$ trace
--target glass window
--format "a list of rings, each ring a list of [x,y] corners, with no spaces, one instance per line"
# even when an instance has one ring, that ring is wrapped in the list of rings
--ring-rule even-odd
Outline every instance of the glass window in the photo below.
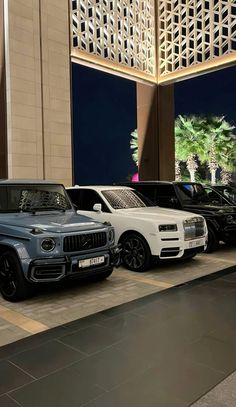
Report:
[[[76,207],[77,210],[80,206],[80,189],[68,189],[67,192],[72,202]]]
[[[28,184],[23,185],[16,185],[0,187],[0,212],[33,212],[37,210],[68,210],[72,208],[64,188],[62,185],[48,185],[34,184],[32,185]]]
[[[155,186],[151,185],[147,185],[137,184],[135,182],[133,186],[132,184],[132,188],[133,188],[137,191],[141,193],[146,197],[150,199],[151,201],[155,203]]]
[[[186,203],[192,203],[194,204],[204,202],[204,203],[208,203],[211,201],[210,200],[207,193],[201,184],[197,184],[185,183],[183,184],[177,184],[176,186],[178,190],[178,193],[182,201]]]
[[[149,206],[153,206],[153,203],[143,196],[137,191],[126,189],[114,189],[110,190],[106,190],[102,191],[102,193],[109,203],[114,209],[122,209],[139,208]]]
[[[97,191],[92,190],[88,189],[80,189],[80,197],[79,208],[77,209],[89,211],[93,211],[93,208],[95,204],[101,204],[102,206],[102,212],[110,212],[110,211],[105,203],[97,192]]]

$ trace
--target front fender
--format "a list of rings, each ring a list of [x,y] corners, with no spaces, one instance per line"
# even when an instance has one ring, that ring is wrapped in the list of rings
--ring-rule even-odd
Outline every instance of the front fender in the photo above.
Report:
[[[0,245],[0,250],[2,246],[6,247],[15,251],[19,258],[21,260],[30,258],[29,254],[25,246],[22,242],[20,242],[11,238],[12,239],[5,239],[1,240]]]
[[[205,219],[206,221],[207,226],[209,226],[214,229],[214,230],[218,232],[220,229],[220,225],[214,218],[208,219],[210,218],[206,219],[208,218]]]

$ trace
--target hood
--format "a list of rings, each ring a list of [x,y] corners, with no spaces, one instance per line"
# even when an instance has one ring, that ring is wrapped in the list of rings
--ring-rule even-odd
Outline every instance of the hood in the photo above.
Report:
[[[46,232],[59,233],[74,232],[85,229],[87,230],[99,228],[104,226],[104,225],[86,216],[80,215],[75,212],[71,212],[59,213],[55,211],[45,214],[45,212],[41,214],[37,213],[36,215],[28,213],[6,214],[0,214],[0,225],[6,225],[11,227],[22,228],[28,229],[37,228],[41,229]]]
[[[185,210],[197,213],[204,215],[210,214],[214,215],[217,214],[221,215],[222,214],[224,215],[229,214],[236,213],[236,206],[230,205],[222,205],[204,204],[197,204],[193,205],[184,205],[184,208]]]
[[[191,213],[184,211],[169,209],[164,208],[155,206],[156,207],[131,208],[133,209],[122,209],[116,210],[116,213],[120,213],[123,215],[131,216],[139,218],[146,219],[154,220],[155,218],[159,221],[164,222],[171,222],[175,223],[177,221],[182,221],[188,218],[188,219],[192,217],[197,216],[193,213]]]

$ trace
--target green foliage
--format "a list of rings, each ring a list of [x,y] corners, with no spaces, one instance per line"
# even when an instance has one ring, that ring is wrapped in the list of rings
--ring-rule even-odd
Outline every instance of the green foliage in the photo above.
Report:
[[[176,158],[182,161],[186,161],[191,153],[197,156],[200,162],[209,164],[212,156],[214,157],[220,167],[228,171],[233,171],[236,163],[236,136],[233,132],[236,128],[225,120],[224,116],[194,116],[196,115],[184,116],[179,115],[177,118],[175,124],[175,136]]]
[[[131,133],[130,148],[133,150],[132,157],[136,165],[138,166],[138,136],[137,129],[136,129]]]

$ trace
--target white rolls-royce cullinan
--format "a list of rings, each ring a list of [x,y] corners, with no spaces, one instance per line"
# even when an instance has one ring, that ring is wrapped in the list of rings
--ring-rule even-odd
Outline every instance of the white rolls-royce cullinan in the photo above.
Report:
[[[67,189],[68,194],[79,213],[93,218],[101,222],[109,222],[115,227],[116,242],[122,244],[122,257],[123,265],[130,270],[140,272],[144,271],[150,268],[153,255],[162,260],[173,259],[192,258],[198,253],[203,251],[206,244],[207,234],[207,229],[205,221],[203,217],[192,213],[181,211],[162,208],[155,206],[138,192],[128,187],[112,186],[75,186]]]

